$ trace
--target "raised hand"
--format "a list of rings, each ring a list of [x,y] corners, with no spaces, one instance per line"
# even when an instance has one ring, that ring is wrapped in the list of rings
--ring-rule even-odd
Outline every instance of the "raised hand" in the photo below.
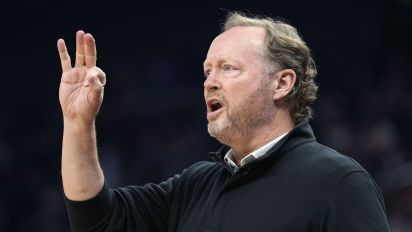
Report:
[[[59,98],[65,121],[80,123],[93,123],[98,113],[103,100],[104,88],[106,81],[106,75],[100,68],[96,67],[96,48],[95,41],[92,35],[88,33],[86,34],[82,31],[78,31],[76,34],[76,58],[74,67],[72,66],[70,57],[68,53],[67,48],[63,39],[57,40],[57,45],[60,57],[63,72],[61,78],[59,93]]]

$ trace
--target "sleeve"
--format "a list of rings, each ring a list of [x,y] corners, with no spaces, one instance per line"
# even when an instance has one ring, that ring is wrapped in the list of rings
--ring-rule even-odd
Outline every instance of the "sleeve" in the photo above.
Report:
[[[162,231],[167,231],[167,227],[169,207],[175,190],[176,183],[182,175],[177,175],[159,184],[147,184],[143,186],[132,186],[116,189],[110,189],[106,182],[103,188],[99,194],[90,200],[82,201],[72,201],[66,198],[65,200],[70,224],[72,231],[76,232],[95,231],[109,232],[116,231],[137,231],[141,232]]]
[[[389,227],[386,214],[386,211],[382,195],[378,187],[370,176],[365,171],[359,171],[355,172],[351,172],[343,178],[333,191],[329,197],[324,208],[321,219],[320,231],[323,232],[380,232],[389,232]]]

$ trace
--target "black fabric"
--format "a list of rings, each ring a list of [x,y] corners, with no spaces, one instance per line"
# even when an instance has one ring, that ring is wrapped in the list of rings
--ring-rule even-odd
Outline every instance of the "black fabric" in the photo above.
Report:
[[[300,124],[268,151],[268,155],[260,158],[235,173],[223,161],[223,157],[229,148],[224,145],[218,152],[209,154],[213,162],[204,161],[192,165],[179,174],[160,184],[148,184],[144,186],[131,186],[113,190],[106,184],[101,192],[93,199],[82,202],[66,201],[70,221],[73,231],[139,231],[146,232],[165,231],[194,232],[203,231],[246,232],[256,231],[263,232],[300,232],[309,231],[324,232],[389,231],[383,198],[379,189],[368,173],[354,160],[316,142],[313,132],[308,122],[304,121]]]

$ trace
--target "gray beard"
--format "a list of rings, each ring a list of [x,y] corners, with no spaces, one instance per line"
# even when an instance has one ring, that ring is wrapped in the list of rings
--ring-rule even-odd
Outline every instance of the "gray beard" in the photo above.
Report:
[[[268,124],[273,116],[270,110],[271,109],[270,104],[274,104],[272,100],[269,96],[268,85],[267,86],[264,80],[262,82],[258,89],[245,98],[245,100],[236,108],[232,108],[231,109],[223,95],[223,99],[225,102],[226,118],[222,119],[217,119],[214,121],[208,123],[208,130],[209,134],[220,142],[227,145],[234,144],[235,142],[248,140],[252,136],[254,136],[254,131],[258,128]]]

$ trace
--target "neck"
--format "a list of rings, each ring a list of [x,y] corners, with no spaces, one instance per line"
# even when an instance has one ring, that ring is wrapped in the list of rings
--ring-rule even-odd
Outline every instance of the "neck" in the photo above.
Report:
[[[253,151],[258,149],[271,141],[293,129],[294,124],[289,114],[284,117],[278,117],[279,115],[272,121],[268,124],[263,125],[260,127],[251,129],[247,135],[241,136],[230,144],[226,144],[231,147],[234,157],[237,163]]]

